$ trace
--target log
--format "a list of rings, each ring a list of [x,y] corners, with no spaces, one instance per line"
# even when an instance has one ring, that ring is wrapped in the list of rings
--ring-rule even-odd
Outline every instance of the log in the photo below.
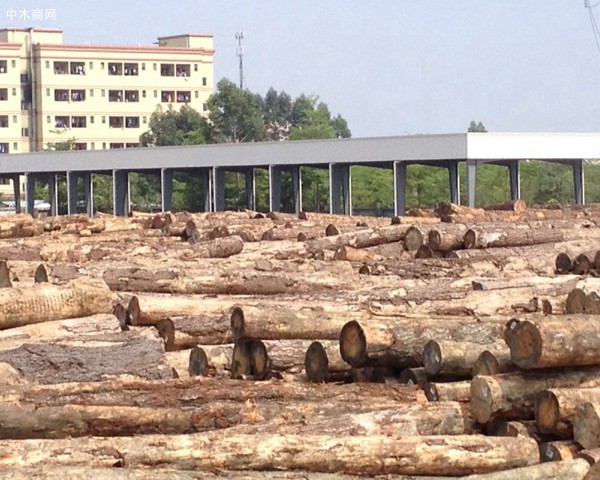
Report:
[[[370,436],[366,437],[346,436],[336,438],[316,435],[278,435],[244,434],[234,435],[215,432],[183,436],[163,435],[152,435],[136,437],[88,438],[49,440],[5,440],[0,442],[0,465],[4,467],[32,467],[47,464],[98,467],[112,466],[117,462],[130,468],[151,467],[157,465],[186,470],[212,470],[216,469],[237,470],[303,470],[314,472],[334,473],[342,469],[345,473],[367,475],[399,474],[420,475],[463,475],[474,472],[482,473],[534,464],[539,456],[537,444],[534,440],[474,435],[404,437]]]
[[[28,381],[47,384],[70,382],[96,382],[120,375],[131,375],[148,379],[163,379],[172,377],[171,369],[164,360],[162,343],[153,332],[137,330],[115,333],[88,334],[64,338],[57,338],[45,343],[24,343],[16,348],[0,351],[0,362],[6,362],[19,371]]]
[[[487,211],[491,210],[508,211],[513,212],[519,214],[525,212],[527,208],[526,202],[520,199],[516,199],[511,201],[500,204],[496,204],[483,207],[483,209]]]
[[[343,245],[336,247],[333,258],[334,260],[356,262],[371,263],[381,259],[381,257],[374,255],[370,252],[366,250]]]
[[[600,365],[600,325],[594,315],[589,318],[573,320],[566,318],[559,320],[546,320],[538,322],[528,321],[522,321],[514,329],[510,340],[511,360],[518,366],[525,369],[538,368],[546,368],[564,366]]]
[[[485,425],[485,434],[489,436],[498,436],[525,437],[532,438],[538,441],[540,440],[541,436],[536,424],[535,421],[509,421],[500,418],[496,418]]]
[[[464,242],[463,237],[467,227],[463,225],[457,225],[457,227],[451,231],[438,229],[431,229],[428,234],[428,246],[433,250],[446,252],[464,248]]]
[[[586,402],[581,405],[573,421],[573,439],[585,449],[594,449],[600,447],[600,404],[596,402]]]
[[[590,388],[600,386],[600,367],[582,367],[578,369],[550,369],[546,370],[514,372],[493,376],[477,376],[471,382],[470,396],[472,409],[476,419],[481,423],[486,423],[492,419],[498,417],[510,420],[531,420],[535,418],[534,404],[537,394],[543,390],[550,388]]]
[[[19,326],[48,321],[93,315],[99,313],[110,313],[112,309],[112,296],[105,283],[100,280],[89,278],[80,278],[61,286],[44,283],[39,283],[29,287],[16,287],[0,290],[0,329],[14,328]]]
[[[585,309],[587,300],[587,296],[585,292],[580,288],[575,288],[567,294],[567,298],[565,304],[565,314],[578,314],[585,313]]]
[[[442,340],[430,340],[425,344],[423,354],[424,366],[429,376],[443,375],[470,376],[477,361],[482,352],[487,348],[496,351],[506,350],[506,346],[502,343],[497,343],[487,346],[471,342],[458,342]]]
[[[478,375],[496,375],[501,373],[505,373],[516,370],[518,368],[511,362],[510,350],[507,345],[495,344],[494,351],[485,350],[479,355],[474,364],[471,374],[472,378]]]
[[[581,446],[572,440],[564,440],[560,441],[543,442],[540,446],[541,462],[553,462],[567,460],[572,460],[578,458],[578,453],[582,450]]]
[[[539,480],[583,480],[586,476],[589,470],[589,465],[582,459],[576,459],[557,462],[548,462],[526,467],[506,470],[487,474],[466,476],[461,480],[512,480],[516,479]]]
[[[411,368],[406,368],[401,371],[399,378],[401,383],[406,384],[410,386],[417,385],[425,390],[427,384],[429,380],[427,376],[427,373],[424,367],[415,367]]]
[[[330,236],[309,241],[305,243],[305,247],[308,252],[313,253],[322,250],[335,250],[338,246],[347,245],[356,248],[366,248],[386,244],[399,242],[403,240],[407,231],[411,227],[408,225],[394,225],[375,229],[367,229],[345,233],[334,236]]]
[[[424,388],[426,396],[430,402],[450,401],[455,402],[468,403],[470,400],[470,381],[459,381],[457,382],[427,382]]]
[[[423,365],[423,350],[427,341],[432,338],[444,338],[456,341],[471,341],[483,344],[490,343],[501,336],[504,330],[504,323],[491,321],[480,322],[471,320],[463,321],[452,321],[441,322],[433,320],[416,322],[399,320],[393,323],[383,323],[350,321],[343,326],[340,335],[340,349],[342,357],[345,361],[354,367],[360,367],[374,363],[385,363],[401,368]]]
[[[424,236],[423,231],[419,228],[415,226],[410,226],[407,230],[404,237],[404,243],[406,250],[411,251],[416,251],[424,242]]]
[[[600,403],[600,388],[554,388],[543,390],[537,395],[535,403],[535,416],[537,425],[541,433],[548,435],[552,435],[559,438],[569,438],[573,437],[572,423],[580,407],[586,402],[593,402]]]
[[[244,243],[241,237],[236,235],[234,236],[230,236],[193,244],[193,248],[186,257],[186,259],[206,258],[226,258],[239,253],[243,250]]]
[[[489,248],[518,247],[549,243],[553,244],[566,241],[562,231],[558,230],[534,230],[515,228],[507,228],[499,231],[478,231],[474,229],[467,230],[463,238],[465,248],[469,249],[474,248]]]

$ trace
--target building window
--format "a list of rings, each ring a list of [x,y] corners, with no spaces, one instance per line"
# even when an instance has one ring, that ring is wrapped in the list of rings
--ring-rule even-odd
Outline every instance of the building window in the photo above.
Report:
[[[108,71],[109,75],[122,75],[123,73],[123,64],[121,63],[112,62],[108,63]]]
[[[7,128],[9,125],[9,120],[8,115],[0,115],[0,128]]]
[[[180,103],[186,103],[190,102],[191,99],[191,95],[190,91],[177,91],[177,102]]]
[[[204,112],[208,111],[208,108],[207,103],[203,103],[202,108],[202,109]]]
[[[129,76],[137,76],[138,74],[138,64],[136,63],[125,63],[124,66],[124,75]]]
[[[104,116],[102,116],[102,123],[105,124],[106,122],[106,117]]]
[[[69,124],[69,117],[67,116],[55,116],[55,127],[58,128],[68,128]]]
[[[101,70],[104,70],[105,68],[105,62],[101,62],[100,65]]]
[[[17,151],[18,149],[18,144],[17,142],[13,142],[13,150]]]
[[[102,144],[102,148],[105,149],[106,149],[106,142],[103,142]]]
[[[69,94],[68,90],[62,89],[55,89],[54,95],[55,101],[65,101],[65,102],[69,100]]]
[[[177,64],[176,67],[176,75],[180,77],[189,77],[191,72],[191,68],[189,64]]]
[[[143,123],[146,124],[147,122],[147,117],[145,116],[143,116]]]
[[[146,70],[146,65],[147,64],[143,63],[141,65],[141,70],[144,71]]]
[[[85,90],[71,90],[71,100],[75,102],[78,102],[85,101],[86,97]]]
[[[140,124],[139,123],[139,117],[137,117],[129,116],[125,118],[125,122],[126,128],[139,128]]]
[[[54,72],[55,74],[64,75],[68,73],[68,62],[62,61],[55,61],[54,64]]]
[[[93,63],[91,60],[89,63],[89,69],[92,70],[93,68]]]
[[[93,124],[94,122],[94,116],[90,116],[90,123]]]
[[[13,124],[17,123],[17,115],[14,115],[12,116]]]
[[[199,97],[199,93],[200,92],[196,91],[194,93],[195,98],[198,98]]]
[[[45,62],[45,67],[46,69],[50,68],[50,63],[47,59]]]
[[[123,128],[124,124],[123,121],[123,117],[117,116],[110,116],[109,119],[109,127],[112,128]]]
[[[138,143],[126,143],[125,146],[125,148],[137,148],[141,145]]]
[[[50,96],[51,92],[51,91],[48,87],[46,90],[46,96]]]
[[[154,90],[154,98],[157,98],[157,90]]]
[[[101,96],[104,97],[105,97],[105,91],[103,88],[101,91]]]
[[[11,60],[11,64],[12,68],[16,68],[16,60],[12,59],[14,60]]]
[[[86,128],[86,117],[84,116],[73,116],[71,122],[71,127],[74,128]]]
[[[8,99],[8,89],[6,88],[0,88],[0,101],[7,101]]]
[[[139,102],[139,92],[136,90],[126,90],[125,93],[125,101],[128,102]]]
[[[194,64],[194,71],[197,72],[198,70],[198,64]]]
[[[20,77],[20,82],[23,83],[28,83],[29,79],[28,74],[21,74]]]
[[[207,77],[202,77],[202,86],[207,86]]]
[[[90,146],[91,150],[95,150],[95,142],[90,142]]]
[[[49,116],[47,116],[47,123],[51,123],[51,117]]]
[[[30,104],[26,101],[21,101],[21,110],[27,110],[29,105]]]
[[[90,89],[90,97],[94,97],[94,89]]]
[[[27,128],[22,128],[21,131],[22,129],[21,136],[24,137],[28,137],[29,135],[29,129]]]
[[[143,90],[142,93],[142,97],[145,98],[146,98],[146,90]]]
[[[161,76],[174,76],[175,74],[175,68],[173,64],[161,64]]]
[[[157,69],[157,64],[155,63],[153,63],[153,70],[156,71]]]
[[[165,102],[170,103],[174,101],[175,93],[174,91],[161,91],[161,102]]]
[[[110,149],[120,149],[124,148],[124,144],[122,143],[110,143]]]
[[[7,73],[7,60],[0,60],[0,73]]]
[[[17,95],[17,91],[16,88],[12,88],[12,95],[15,96]]]
[[[74,75],[85,75],[85,66],[84,62],[71,62],[70,65],[70,73]]]
[[[9,144],[6,142],[2,143],[0,143],[0,154],[9,153]]]
[[[73,149],[76,150],[87,150],[87,143],[83,142],[77,142],[73,144]]]
[[[109,90],[109,102],[122,102],[123,100],[123,92],[120,90]]]

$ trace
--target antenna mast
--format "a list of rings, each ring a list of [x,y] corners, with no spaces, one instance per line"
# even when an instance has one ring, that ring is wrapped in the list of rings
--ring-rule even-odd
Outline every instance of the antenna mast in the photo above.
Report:
[[[243,31],[241,30],[235,33],[235,37],[238,41],[238,45],[236,49],[236,55],[239,59],[239,85],[240,89],[243,89],[244,80],[243,69],[243,58],[244,52],[242,43],[244,36]]]

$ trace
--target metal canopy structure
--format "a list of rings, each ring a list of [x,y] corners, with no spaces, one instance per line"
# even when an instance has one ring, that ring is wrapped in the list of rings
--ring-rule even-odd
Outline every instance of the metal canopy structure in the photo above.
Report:
[[[92,174],[109,174],[113,176],[113,202],[115,214],[126,215],[129,208],[128,173],[135,172],[160,175],[164,210],[170,210],[173,172],[194,170],[205,179],[206,210],[222,210],[225,204],[224,172],[229,170],[246,173],[246,185],[251,193],[254,189],[254,168],[268,168],[270,179],[270,209],[279,211],[281,194],[281,172],[291,172],[296,211],[301,210],[301,167],[328,167],[330,175],[330,209],[332,213],[352,213],[350,166],[363,165],[394,169],[395,214],[403,214],[405,206],[406,166],[415,163],[448,168],[452,202],[459,202],[458,162],[467,162],[468,204],[474,206],[477,168],[481,163],[494,163],[508,167],[511,183],[511,198],[520,198],[519,162],[523,160],[540,160],[566,163],[573,167],[576,203],[584,203],[582,160],[600,158],[600,133],[464,133],[458,134],[423,135],[342,139],[185,146],[83,151],[49,152],[3,155],[0,159],[0,177],[16,179],[19,175],[26,175],[26,192],[33,194],[35,181],[49,180],[53,196],[56,189],[52,185],[58,175],[67,175],[70,213],[78,202],[76,186],[70,185],[79,178],[84,178],[88,212],[93,212],[91,182]],[[33,212],[33,199],[28,195],[27,209]],[[19,182],[15,182],[15,198],[20,198]],[[253,196],[249,195],[251,207],[255,204]]]

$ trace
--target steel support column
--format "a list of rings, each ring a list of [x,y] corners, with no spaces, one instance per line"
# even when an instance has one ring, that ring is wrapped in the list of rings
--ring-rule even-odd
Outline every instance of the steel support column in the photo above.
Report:
[[[351,181],[350,164],[329,164],[330,203],[330,214],[339,214],[352,215]]]
[[[26,173],[26,209],[27,213],[33,216],[35,212],[35,185],[37,178],[35,173]]]
[[[460,198],[459,165],[459,161],[449,161],[448,164],[449,181],[450,191],[450,201],[455,204],[460,204]]]
[[[394,190],[394,212],[395,216],[401,216],[405,214],[406,210],[406,181],[407,163],[395,161],[393,164]]]
[[[113,211],[115,216],[128,216],[130,209],[129,175],[128,170],[113,170]]]
[[[247,205],[250,210],[256,210],[256,190],[255,171],[254,167],[244,171],[245,183],[245,187],[247,199]]]
[[[21,208],[21,192],[20,179],[20,175],[16,174],[12,177],[13,187],[13,193],[15,204],[15,213],[21,213],[22,209]]]
[[[67,214],[70,215],[77,213],[78,195],[78,180],[80,177],[79,173],[71,171],[67,171],[66,175],[67,191]]]
[[[475,161],[467,160],[466,165],[467,173],[467,192],[468,206],[472,208],[475,208],[476,195],[477,171],[477,162]]]
[[[93,189],[93,174],[90,172],[83,172],[81,175],[83,183],[84,196],[84,200],[86,211],[88,216],[93,216],[95,207],[94,208]]]
[[[574,187],[575,203],[579,205],[585,205],[585,189],[584,176],[583,159],[576,159],[578,160],[573,160],[572,165]]]
[[[295,165],[290,167],[292,182],[293,193],[295,213],[298,214],[302,211],[302,186],[301,165]]]
[[[517,160],[512,160],[507,165],[509,173],[510,184],[511,200],[517,200],[521,198],[520,170],[520,162]]]
[[[164,212],[168,212],[172,210],[173,181],[173,169],[162,168],[161,171],[160,182],[161,180],[161,210],[164,214]]]
[[[221,211],[225,211],[225,172],[222,168],[218,167],[213,167],[212,171],[213,175],[213,208],[215,212]]]
[[[48,174],[48,186],[50,209],[50,213],[49,211],[50,216],[58,216],[58,197],[57,178],[57,174]]]
[[[269,212],[279,212],[281,209],[281,170],[280,166],[276,165],[269,165]]]

